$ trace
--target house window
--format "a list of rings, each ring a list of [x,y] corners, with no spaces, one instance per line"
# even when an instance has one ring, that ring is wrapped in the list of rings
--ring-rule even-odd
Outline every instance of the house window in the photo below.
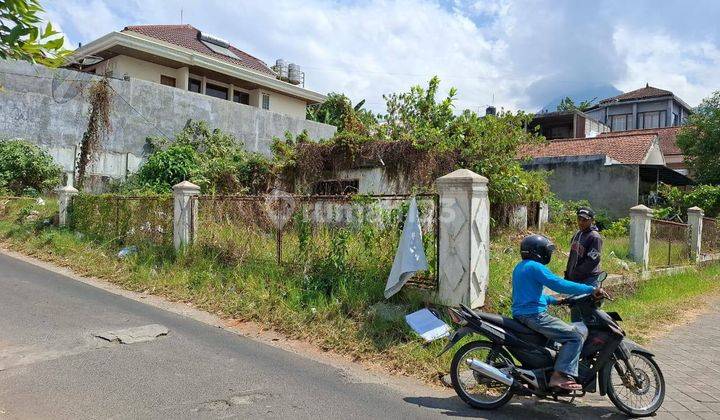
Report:
[[[340,179],[338,180],[327,180],[316,182],[313,186],[313,194],[318,195],[351,195],[357,193],[359,189],[359,179]]]
[[[228,98],[228,88],[213,84],[209,83],[206,83],[206,87],[205,94],[209,96],[227,100]]]
[[[233,102],[241,103],[242,104],[249,105],[249,94],[245,92],[235,90],[233,93]]]
[[[612,115],[610,118],[611,131],[623,131],[631,129],[630,124],[632,120],[632,114],[625,114],[621,115]]]
[[[675,113],[672,113],[673,117],[672,126],[676,126],[680,125],[680,121],[679,114]]]
[[[656,111],[650,112],[638,113],[638,121],[637,121],[639,129],[651,129],[656,128],[665,127],[666,123],[666,111]]]
[[[270,96],[266,94],[263,94],[262,97],[262,109],[269,110],[270,108]]]
[[[200,80],[190,78],[188,82],[188,90],[192,92],[199,93],[201,93],[201,86],[202,84]]]
[[[162,85],[174,87],[176,86],[176,79],[173,77],[162,75],[161,74],[160,82]]]

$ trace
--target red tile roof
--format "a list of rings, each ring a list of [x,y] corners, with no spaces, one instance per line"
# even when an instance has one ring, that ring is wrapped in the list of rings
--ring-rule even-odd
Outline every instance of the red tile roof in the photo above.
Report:
[[[598,137],[604,137],[620,135],[637,134],[635,133],[650,134],[655,133],[658,137],[661,150],[664,155],[682,155],[683,153],[677,145],[676,142],[677,134],[681,127],[677,126],[675,127],[671,127],[651,129],[647,129],[624,131],[619,131],[600,134]]]
[[[121,32],[134,32],[140,34],[195,51],[211,57],[261,73],[270,76],[275,76],[275,73],[262,61],[231,45],[228,49],[240,58],[239,59],[233,58],[213,51],[198,39],[199,30],[191,25],[142,25],[138,26],[127,26]]]
[[[642,164],[653,142],[658,136],[654,133],[643,133],[631,134],[626,132],[619,135],[600,136],[593,138],[581,138],[554,140],[542,145],[523,147],[519,153],[519,158],[569,157],[574,156],[589,156],[602,155],[607,156],[623,164]]]
[[[630,101],[644,99],[674,95],[669,91],[650,86],[647,83],[645,87],[628,92],[609,98],[604,99],[598,102],[601,104],[613,102],[617,102]]]

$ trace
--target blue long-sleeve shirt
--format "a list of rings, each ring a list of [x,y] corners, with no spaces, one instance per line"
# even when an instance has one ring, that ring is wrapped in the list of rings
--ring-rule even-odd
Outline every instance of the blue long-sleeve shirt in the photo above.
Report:
[[[530,315],[546,312],[548,304],[556,303],[556,299],[552,296],[543,294],[543,288],[546,287],[558,293],[573,295],[590,293],[595,289],[591,286],[564,280],[556,275],[544,265],[538,262],[530,260],[523,260],[513,269],[512,282],[513,289],[512,296],[513,300],[512,307],[513,316]]]

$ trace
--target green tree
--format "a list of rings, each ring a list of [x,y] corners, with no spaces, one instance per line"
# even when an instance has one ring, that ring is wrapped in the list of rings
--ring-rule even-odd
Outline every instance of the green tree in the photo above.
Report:
[[[23,195],[28,194],[33,195],[47,191],[60,184],[62,171],[60,166],[55,163],[52,157],[47,152],[24,140],[7,140],[0,142],[0,190],[6,190],[15,195]]]
[[[427,89],[417,86],[412,86],[409,92],[392,94],[383,96],[386,101],[387,113],[382,118],[384,123],[380,129],[381,134],[388,139],[398,141],[410,141],[417,147],[421,149],[428,149],[438,146],[442,146],[455,119],[454,110],[454,102],[457,92],[456,88],[451,88],[445,98],[438,102],[436,98],[439,90],[440,80],[435,76],[429,81]]]
[[[693,114],[689,116],[687,125],[680,130],[677,137],[677,143],[685,156],[685,161],[699,183],[710,184],[720,184],[720,91],[716,91],[710,96],[702,101]]]
[[[27,61],[53,67],[63,64],[65,57],[71,52],[63,48],[65,40],[48,22],[43,29],[41,25],[42,21],[40,14],[44,11],[38,0],[0,0],[0,59],[14,59]]]
[[[371,111],[364,108],[365,100],[361,100],[357,104],[353,105],[351,101],[346,95],[332,92],[328,94],[326,101],[321,104],[308,107],[306,113],[307,119],[314,121],[336,126],[339,131],[345,131],[346,120],[350,116],[358,120],[367,128],[374,126],[377,122],[377,118]]]
[[[586,111],[592,107],[597,99],[596,97],[592,99],[582,101],[576,105],[572,98],[567,96],[557,105],[557,111],[561,112],[572,111],[579,111],[583,112]]]

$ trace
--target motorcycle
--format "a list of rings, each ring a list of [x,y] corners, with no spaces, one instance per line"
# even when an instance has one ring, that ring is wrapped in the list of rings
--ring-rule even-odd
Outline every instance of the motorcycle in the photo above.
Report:
[[[515,320],[500,315],[475,311],[462,304],[459,309],[448,308],[450,318],[461,327],[453,332],[448,343],[438,357],[451,349],[464,337],[473,334],[483,335],[487,340],[470,341],[459,348],[452,359],[450,376],[456,393],[466,404],[479,409],[495,409],[504,405],[515,395],[535,396],[557,400],[562,397],[577,398],[589,392],[607,396],[618,409],[630,416],[648,416],[657,411],[663,402],[665,393],[665,382],[660,368],[654,359],[653,353],[629,339],[619,324],[622,320],[618,313],[602,311],[603,300],[611,298],[607,294],[597,299],[590,294],[567,297],[556,304],[575,308],[581,314],[582,322],[575,325],[586,336],[580,358],[577,382],[582,386],[582,391],[568,391],[548,387],[559,345]],[[599,279],[600,286],[607,276],[604,272]]]

